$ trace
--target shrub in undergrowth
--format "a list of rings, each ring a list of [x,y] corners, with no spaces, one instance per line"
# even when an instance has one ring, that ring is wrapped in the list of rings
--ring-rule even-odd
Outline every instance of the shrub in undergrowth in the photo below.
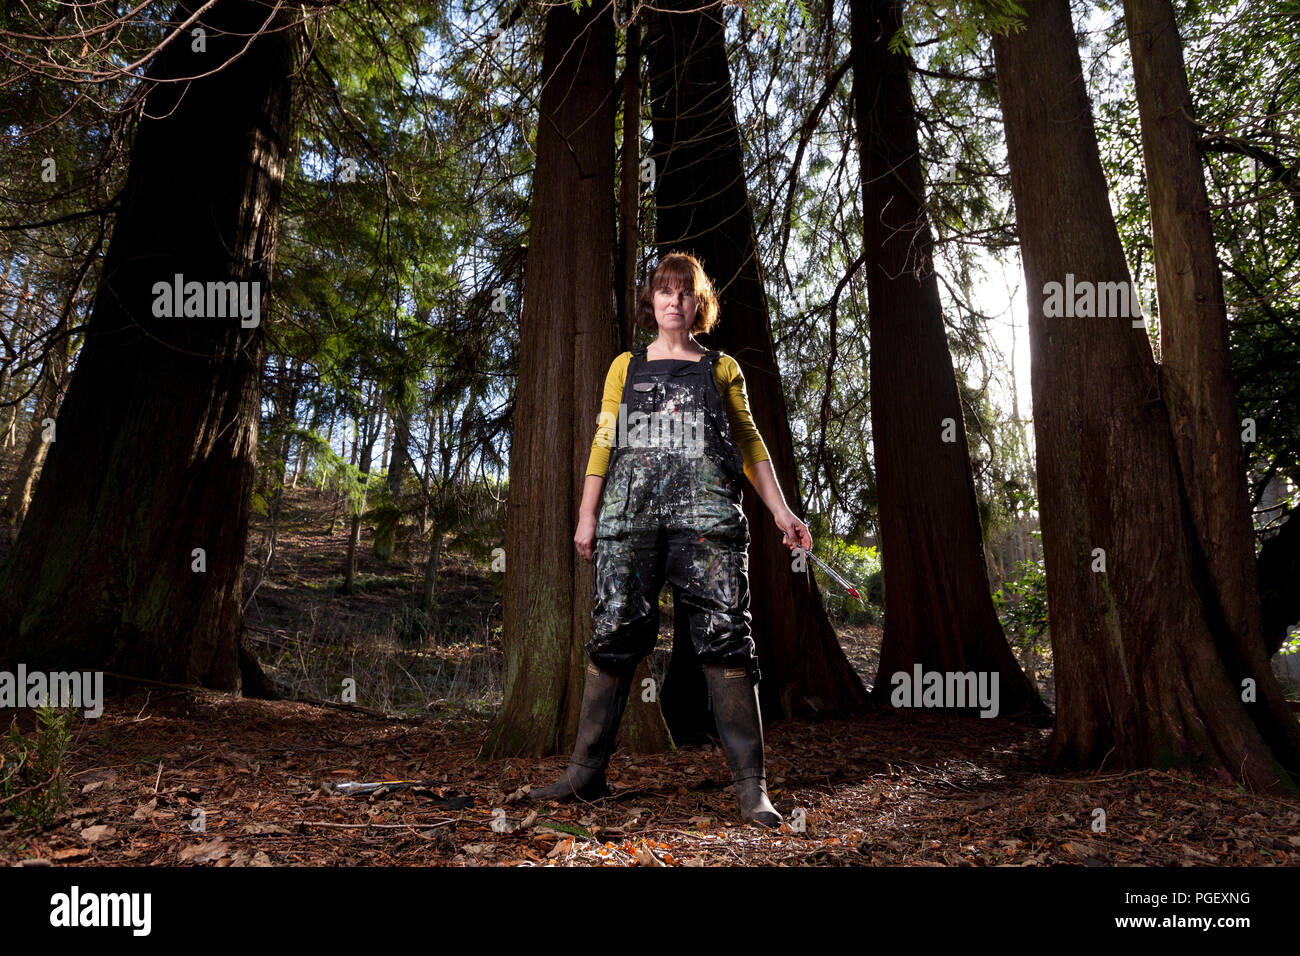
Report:
[[[36,708],[36,726],[32,737],[24,735],[14,718],[0,748],[0,808],[10,811],[20,821],[32,826],[42,826],[51,823],[67,803],[67,784],[62,763],[72,742],[76,708],[46,707]]]
[[[1017,563],[1014,576],[991,596],[1009,642],[1016,648],[1033,648],[1041,654],[1049,645],[1048,609],[1045,568],[1043,561],[1024,560]]]

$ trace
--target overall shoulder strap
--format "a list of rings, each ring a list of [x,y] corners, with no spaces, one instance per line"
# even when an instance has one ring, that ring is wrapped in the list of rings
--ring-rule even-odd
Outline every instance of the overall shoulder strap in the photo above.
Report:
[[[718,380],[718,365],[724,353],[716,349],[709,349],[705,355],[710,364],[709,373],[709,377],[713,384],[716,393],[725,401],[721,386]]]

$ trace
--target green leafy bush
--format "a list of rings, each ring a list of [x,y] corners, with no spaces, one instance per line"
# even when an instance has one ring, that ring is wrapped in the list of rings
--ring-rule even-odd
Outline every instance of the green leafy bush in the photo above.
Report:
[[[37,724],[34,737],[24,736],[14,718],[0,750],[0,806],[11,811],[16,818],[32,826],[42,826],[51,823],[67,802],[67,782],[64,776],[63,761],[72,741],[76,712],[75,708],[40,707],[36,710]]]
[[[1015,574],[992,597],[999,617],[1009,641],[1017,648],[1044,647],[1048,633],[1048,609],[1045,568],[1042,562],[1023,560],[1015,565]]]

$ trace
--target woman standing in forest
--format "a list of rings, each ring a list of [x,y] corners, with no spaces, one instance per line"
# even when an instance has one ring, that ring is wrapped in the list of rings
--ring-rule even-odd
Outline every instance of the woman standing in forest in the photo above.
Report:
[[[659,593],[666,576],[687,608],[692,642],[706,677],[719,734],[732,773],[742,819],[774,828],[782,821],[767,797],[758,689],[759,669],[750,627],[747,551],[750,535],[741,504],[741,475],[747,476],[769,509],[787,547],[811,549],[809,529],[788,508],[751,415],[741,368],[731,356],[699,346],[693,335],[708,332],[718,324],[718,298],[700,263],[690,254],[672,253],[662,258],[637,298],[637,325],[659,331],[655,342],[614,358],[606,378],[601,414],[591,452],[574,543],[587,561],[595,555],[594,636],[585,646],[589,660],[575,749],[560,781],[531,795],[534,800],[589,799],[607,794],[605,773],[638,662],[655,647],[659,626]]]

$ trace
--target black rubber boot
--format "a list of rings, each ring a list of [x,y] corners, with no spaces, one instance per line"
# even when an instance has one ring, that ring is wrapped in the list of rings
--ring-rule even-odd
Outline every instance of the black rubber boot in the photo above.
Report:
[[[763,737],[757,687],[746,668],[705,665],[703,669],[709,686],[715,719],[724,751],[731,769],[741,817],[745,821],[773,828],[781,826],[782,818],[770,802],[766,789]]]
[[[568,801],[576,799],[590,800],[609,795],[604,773],[613,751],[618,730],[633,680],[634,667],[621,672],[607,671],[588,662],[580,720],[574,750],[567,769],[556,783],[527,795],[530,801]]]

